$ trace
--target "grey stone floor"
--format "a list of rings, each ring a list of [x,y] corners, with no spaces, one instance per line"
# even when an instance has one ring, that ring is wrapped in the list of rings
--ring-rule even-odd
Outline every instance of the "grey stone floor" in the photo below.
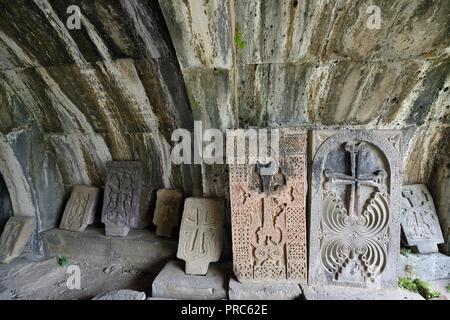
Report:
[[[90,299],[95,296],[103,294],[110,291],[125,288],[145,292],[147,296],[151,296],[151,285],[156,274],[136,269],[124,267],[120,265],[89,265],[84,262],[80,263],[69,259],[67,267],[61,267],[58,263],[57,258],[43,259],[32,257],[21,257],[16,259],[7,265],[0,265],[0,287],[3,291],[2,298],[6,298],[5,290],[10,292],[10,299],[14,300],[18,299],[31,300],[55,300]],[[80,268],[80,289],[74,289],[70,290],[67,285],[67,281],[71,275],[67,272],[70,265],[78,265]]]
[[[80,263],[70,259],[66,267],[60,267],[56,258],[44,259],[39,257],[25,256],[16,259],[8,265],[0,265],[0,295],[2,299],[6,298],[5,291],[10,293],[10,299],[39,300],[49,299],[53,300],[88,299],[117,289],[129,289],[144,292],[147,297],[152,297],[152,284],[157,274],[148,273],[138,269],[129,268],[119,265],[88,265],[84,262]],[[340,287],[338,295],[328,294],[324,296],[318,288],[303,287],[303,293],[307,299],[353,299],[351,292],[343,295],[343,291]],[[424,299],[419,295],[398,289],[387,297],[379,293],[367,299],[381,299],[416,300]],[[66,283],[70,275],[67,271],[69,265],[79,265],[81,273],[81,288],[70,290]],[[430,281],[434,290],[441,291],[442,295],[438,300],[447,300],[449,295],[446,290],[449,280]],[[356,299],[361,299],[361,293],[359,295]]]

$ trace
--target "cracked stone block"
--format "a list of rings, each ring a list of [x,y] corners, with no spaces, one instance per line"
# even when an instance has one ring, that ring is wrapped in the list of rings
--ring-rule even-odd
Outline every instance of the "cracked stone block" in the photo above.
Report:
[[[224,205],[223,200],[203,198],[187,198],[185,202],[184,209],[179,236],[179,241],[177,254],[177,258],[187,261],[185,269],[187,274],[196,275],[205,275],[208,271],[209,262],[216,262],[219,260],[222,248],[222,230],[224,215]]]
[[[300,286],[294,283],[265,283],[261,284],[255,283],[240,283],[235,277],[231,277],[229,283],[229,289],[228,294],[230,300],[295,300],[300,298],[302,293]]]
[[[432,197],[425,184],[416,184],[414,185],[404,185],[402,191],[402,207],[401,224],[404,236],[401,241],[406,245],[416,247],[419,253],[427,253],[438,252],[438,244],[445,243]]]
[[[34,229],[36,220],[35,217],[21,216],[12,216],[8,221],[5,226],[2,234],[0,238],[0,263],[4,263],[6,264],[10,262],[21,254]]]
[[[60,226],[60,229],[63,229],[71,231],[83,232],[87,226],[94,223],[96,209],[98,204],[99,199],[100,189],[95,187],[88,186],[76,185],[74,188],[66,206]]]
[[[175,227],[179,226],[179,221],[180,209],[182,204],[183,198],[183,193],[179,191],[166,189],[161,189],[157,191],[157,196],[156,205],[154,213],[153,223],[157,226],[156,233],[159,236],[170,238],[172,237],[172,231]]]
[[[309,285],[320,286],[331,285],[374,288],[397,288],[397,267],[400,248],[400,223],[402,171],[401,132],[392,130],[340,130],[334,131],[320,130],[313,132],[311,166],[311,203]]]
[[[140,203],[140,199],[142,184],[142,164],[138,161],[112,161],[107,163],[107,176],[105,185],[105,189],[101,222],[105,224],[105,234],[108,236],[125,237],[131,228],[136,226],[139,213]]]
[[[152,285],[152,298],[181,299],[204,300],[214,300],[227,299],[227,285],[231,268],[231,264],[211,264],[206,275],[202,276],[185,274],[183,266],[183,262],[173,260],[168,262],[155,279]]]

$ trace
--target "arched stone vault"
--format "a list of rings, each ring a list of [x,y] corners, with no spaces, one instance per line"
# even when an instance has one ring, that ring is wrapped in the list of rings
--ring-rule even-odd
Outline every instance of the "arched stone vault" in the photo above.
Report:
[[[183,73],[195,120],[203,120],[206,126],[216,126],[223,128],[253,126],[302,126],[307,128],[348,127],[402,129],[404,138],[404,183],[428,183],[433,162],[448,126],[450,95],[449,87],[450,81],[449,37],[448,33],[450,5],[448,1],[436,1],[427,4],[417,1],[404,4],[394,1],[385,1],[381,7],[381,30],[366,28],[369,15],[365,12],[372,1],[299,1],[179,0],[169,1],[159,0]],[[246,43],[243,49],[238,49],[234,39],[238,32]]]
[[[0,25],[0,143],[0,169],[7,183],[16,214],[37,215],[40,232],[59,224],[63,208],[73,184],[90,184],[102,186],[105,173],[105,163],[110,160],[140,160],[144,163],[143,210],[147,212],[155,190],[164,187],[184,189],[187,194],[198,193],[200,180],[195,168],[173,166],[169,161],[172,131],[178,127],[191,129],[193,125],[192,114],[177,60],[158,5],[151,1],[77,1],[82,13],[80,30],[69,30],[66,25],[68,7],[74,1],[32,0],[21,0],[15,3],[1,0]]]
[[[293,126],[308,128],[343,127],[401,129],[404,137],[404,183],[429,183],[431,174],[440,170],[434,159],[441,159],[449,130],[450,74],[448,19],[450,5],[449,1],[413,2],[383,1],[381,30],[366,28],[368,0],[354,1],[177,0],[165,1],[127,0],[78,0],[82,15],[80,31],[66,28],[68,0],[0,0],[0,138],[2,174],[11,170],[8,185],[10,192],[28,192],[22,204],[15,200],[17,210],[25,214],[37,214],[41,231],[57,225],[71,186],[77,183],[103,185],[106,160],[140,160],[144,163],[144,208],[148,208],[150,196],[158,187],[182,188],[188,193],[228,197],[226,166],[209,166],[181,168],[168,163],[171,146],[170,136],[174,128],[192,128],[194,119],[203,121],[205,127],[226,128]],[[239,31],[247,45],[242,49],[237,48],[234,38]]]
[[[435,161],[445,154],[443,146],[448,138],[450,106],[450,47],[449,25],[450,1],[440,0],[431,2],[415,1],[384,1],[380,3],[381,15],[381,26],[380,30],[367,28],[367,7],[373,4],[372,0],[348,1],[285,0],[281,1],[205,0],[159,0],[181,67],[195,120],[202,120],[205,127],[228,128],[294,126],[309,128],[331,128],[336,127],[357,128],[400,129],[403,134],[403,183],[429,183]],[[226,166],[203,166],[203,193],[228,198]],[[235,42],[237,33],[246,45],[240,49]],[[449,189],[438,187],[439,195]],[[439,183],[445,185],[445,178],[440,177]],[[441,214],[446,216],[450,214],[447,210]]]

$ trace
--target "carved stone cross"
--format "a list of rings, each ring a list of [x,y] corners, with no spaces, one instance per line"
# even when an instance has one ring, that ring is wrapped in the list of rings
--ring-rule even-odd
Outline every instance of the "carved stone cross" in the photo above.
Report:
[[[402,210],[401,223],[405,238],[401,238],[405,245],[412,246],[416,246],[419,253],[427,253],[438,252],[437,244],[445,242],[444,240],[432,197],[425,185],[418,184],[414,185],[404,185],[402,195]]]
[[[208,270],[209,263],[218,261],[220,257],[222,245],[223,202],[222,200],[202,198],[187,198],[185,203],[182,221],[180,231],[180,236],[178,246],[177,257],[186,261],[186,266],[185,271],[187,274],[200,275],[205,275]]]
[[[349,210],[349,216],[354,217],[359,217],[360,215],[359,203],[360,195],[360,186],[365,185],[375,187],[379,189],[382,193],[384,186],[384,180],[386,177],[386,172],[383,170],[378,171],[376,175],[366,174],[361,174],[360,170],[362,166],[361,161],[361,153],[366,146],[364,142],[354,143],[356,142],[347,142],[344,149],[350,153],[351,169],[351,175],[340,173],[336,173],[329,169],[325,170],[325,175],[328,180],[325,184],[325,189],[330,190],[331,186],[336,185],[350,185],[351,187]]]

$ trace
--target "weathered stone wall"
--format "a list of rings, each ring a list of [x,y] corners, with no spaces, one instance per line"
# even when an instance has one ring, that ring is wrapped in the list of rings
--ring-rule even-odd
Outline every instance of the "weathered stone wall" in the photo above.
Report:
[[[144,165],[142,212],[148,212],[152,197],[159,187],[184,189],[188,194],[199,188],[194,169],[172,166],[170,162],[171,133],[176,127],[192,128],[192,115],[176,57],[158,5],[151,1],[124,0],[120,1],[75,1],[81,10],[81,30],[69,30],[66,26],[67,8],[73,1],[22,0],[14,2],[1,0],[0,7],[0,169],[10,193],[15,214],[38,216],[38,231],[45,230],[58,224],[66,201],[73,184],[103,185],[107,160],[141,160]],[[39,247],[38,238],[33,242]]]
[[[7,185],[15,214],[36,215],[40,231],[58,224],[72,184],[103,185],[107,160],[141,160],[144,165],[143,211],[147,212],[157,187],[181,188],[190,193],[229,198],[226,165],[181,167],[170,164],[171,133],[174,128],[192,128],[194,119],[203,121],[205,127],[225,128],[296,126],[307,128],[343,127],[400,129],[403,133],[404,167],[404,183],[427,183],[433,191],[439,210],[449,212],[445,198],[448,182],[448,165],[442,153],[444,142],[448,140],[450,92],[449,23],[450,2],[443,0],[430,1],[308,0],[303,1],[291,0],[158,0],[120,0],[116,1],[22,0],[14,1],[0,0],[0,171]],[[68,16],[65,9],[72,4],[80,5],[82,16],[80,30],[68,30],[65,24]],[[379,4],[381,11],[381,29],[367,29],[367,8],[370,4]],[[239,31],[247,45],[242,49],[237,48],[234,38]]]
[[[440,223],[443,233],[445,243],[440,246],[440,250],[450,256],[450,176],[450,131],[447,130],[446,135],[438,149],[440,149],[436,157],[432,174],[430,180],[430,190],[433,196],[437,212],[439,216]]]
[[[264,0],[247,1],[237,0],[159,0],[183,73],[195,120],[202,120],[206,127],[226,128],[296,126],[307,128],[359,128],[400,129],[403,134],[404,183],[434,183],[430,178],[436,156],[449,131],[450,96],[449,21],[450,3],[444,0],[432,1],[392,1]],[[226,179],[226,166],[204,166],[203,171],[203,190],[208,194],[223,196]],[[367,28],[366,23],[370,15],[366,10],[373,3],[381,8],[381,26],[380,30]],[[239,32],[246,43],[244,48],[238,48],[234,39]],[[439,185],[446,185],[448,178],[441,178]]]
[[[7,188],[5,183],[1,175],[0,176],[0,234],[2,232],[7,221],[12,215],[12,209],[11,202]]]

